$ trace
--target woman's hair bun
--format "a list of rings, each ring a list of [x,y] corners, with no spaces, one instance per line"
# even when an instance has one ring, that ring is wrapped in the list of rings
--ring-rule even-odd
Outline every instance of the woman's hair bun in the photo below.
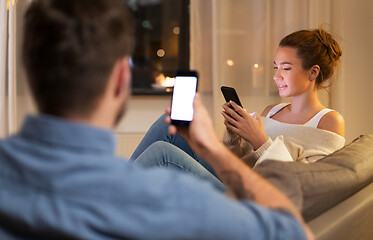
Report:
[[[321,28],[317,29],[314,30],[314,31],[318,38],[325,47],[327,48],[329,55],[333,60],[336,64],[339,60],[339,59],[342,55],[342,51],[338,44],[334,39],[331,34],[330,34]]]

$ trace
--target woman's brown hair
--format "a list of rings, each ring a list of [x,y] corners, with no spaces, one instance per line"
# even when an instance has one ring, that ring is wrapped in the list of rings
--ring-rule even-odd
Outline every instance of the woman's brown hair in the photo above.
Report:
[[[321,29],[306,30],[302,30],[294,32],[288,35],[281,40],[279,44],[280,47],[289,47],[297,49],[297,53],[298,57],[302,60],[302,65],[303,69],[307,70],[311,68],[312,66],[317,65],[320,67],[320,72],[316,79],[316,84],[317,88],[323,88],[322,83],[331,78],[334,72],[335,67],[339,64],[339,61],[342,54],[341,48],[331,35],[331,34],[320,28]]]

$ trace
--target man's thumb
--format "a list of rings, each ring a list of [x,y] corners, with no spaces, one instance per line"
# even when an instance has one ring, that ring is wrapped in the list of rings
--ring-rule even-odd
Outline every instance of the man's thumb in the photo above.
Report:
[[[194,99],[193,103],[193,107],[196,107],[201,104],[201,101],[199,93],[196,93]]]

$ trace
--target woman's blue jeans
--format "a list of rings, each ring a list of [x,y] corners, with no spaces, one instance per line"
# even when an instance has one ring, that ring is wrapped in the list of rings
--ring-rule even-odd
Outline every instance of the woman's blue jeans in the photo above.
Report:
[[[145,167],[167,167],[188,173],[210,182],[219,190],[224,191],[226,188],[222,182],[217,177],[214,171],[209,164],[197,155],[193,151],[187,142],[182,136],[177,134],[172,136],[168,133],[168,125],[163,122],[166,115],[162,115],[150,128],[134,152],[129,161],[133,161]]]

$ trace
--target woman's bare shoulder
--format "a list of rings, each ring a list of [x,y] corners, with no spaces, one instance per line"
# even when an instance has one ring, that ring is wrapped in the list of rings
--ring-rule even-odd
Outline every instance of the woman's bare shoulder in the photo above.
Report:
[[[322,129],[336,133],[341,136],[344,137],[345,129],[345,123],[344,119],[342,115],[336,111],[330,111],[321,118],[319,123],[317,127],[321,129]]]
[[[280,103],[276,103],[274,104],[268,105],[263,111],[261,115],[262,116],[266,116],[273,107],[279,104]]]

